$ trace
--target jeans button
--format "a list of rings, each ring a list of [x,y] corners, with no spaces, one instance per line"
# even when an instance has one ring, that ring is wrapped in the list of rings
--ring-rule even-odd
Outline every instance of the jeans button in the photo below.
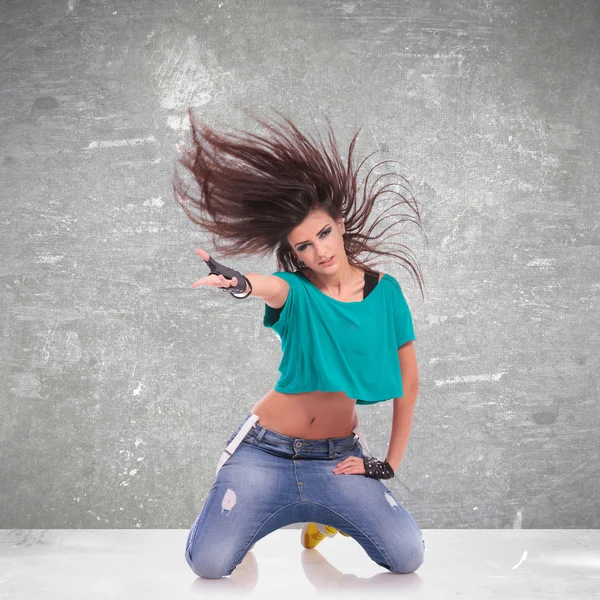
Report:
[[[297,450],[301,448],[302,447],[302,443],[298,441],[294,442],[294,448]]]

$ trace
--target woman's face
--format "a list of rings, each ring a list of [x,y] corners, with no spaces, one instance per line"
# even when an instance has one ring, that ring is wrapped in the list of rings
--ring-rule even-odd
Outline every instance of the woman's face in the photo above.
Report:
[[[343,236],[345,230],[342,218],[334,220],[324,211],[320,210],[312,213],[288,235],[288,242],[298,258],[310,269],[327,274],[335,272],[346,258]],[[331,261],[326,264],[322,261],[333,258]]]

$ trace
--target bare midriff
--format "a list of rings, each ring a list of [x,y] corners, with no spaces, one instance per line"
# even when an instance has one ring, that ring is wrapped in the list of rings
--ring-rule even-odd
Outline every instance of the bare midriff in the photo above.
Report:
[[[251,412],[259,417],[259,425],[265,428],[290,437],[308,439],[321,439],[351,436],[355,423],[355,399],[351,399],[343,392],[313,392],[294,394],[285,394],[271,389],[254,405]]]

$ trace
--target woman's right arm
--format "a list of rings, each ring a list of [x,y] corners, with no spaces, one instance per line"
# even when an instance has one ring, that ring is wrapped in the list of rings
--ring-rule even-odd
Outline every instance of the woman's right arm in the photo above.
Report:
[[[274,308],[279,308],[283,306],[287,300],[289,289],[289,284],[283,279],[273,275],[266,276],[258,273],[249,273],[244,275],[250,282],[252,286],[252,291],[250,295],[263,299],[265,303]],[[229,280],[219,275],[212,274],[198,280],[192,284],[193,288],[203,285],[209,285],[219,288],[226,286],[235,287],[236,283],[234,280]],[[240,292],[240,296],[248,292],[247,283],[244,292]]]
[[[285,303],[287,299],[289,291],[289,284],[282,278],[272,275],[267,276],[256,273],[249,273],[244,275],[250,282],[252,286],[252,291],[250,295],[258,297],[264,300],[264,302],[273,308],[281,308]],[[237,278],[229,280],[221,275],[212,274],[204,277],[193,283],[191,287],[195,288],[201,285],[210,285],[217,288],[228,287],[235,287],[237,284]],[[204,250],[197,248],[196,252],[205,262],[209,261],[210,257]],[[240,294],[241,295],[248,292],[248,285],[246,284],[245,291]]]

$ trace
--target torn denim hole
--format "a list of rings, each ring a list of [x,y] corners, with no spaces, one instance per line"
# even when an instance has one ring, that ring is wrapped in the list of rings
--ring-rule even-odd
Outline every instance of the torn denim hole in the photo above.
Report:
[[[237,497],[234,491],[230,488],[228,488],[222,500],[221,507],[222,511],[231,511],[235,505],[237,501]]]
[[[389,490],[386,490],[385,495],[386,499],[390,505],[391,507],[395,508],[399,506],[397,501],[395,499],[392,494]]]

